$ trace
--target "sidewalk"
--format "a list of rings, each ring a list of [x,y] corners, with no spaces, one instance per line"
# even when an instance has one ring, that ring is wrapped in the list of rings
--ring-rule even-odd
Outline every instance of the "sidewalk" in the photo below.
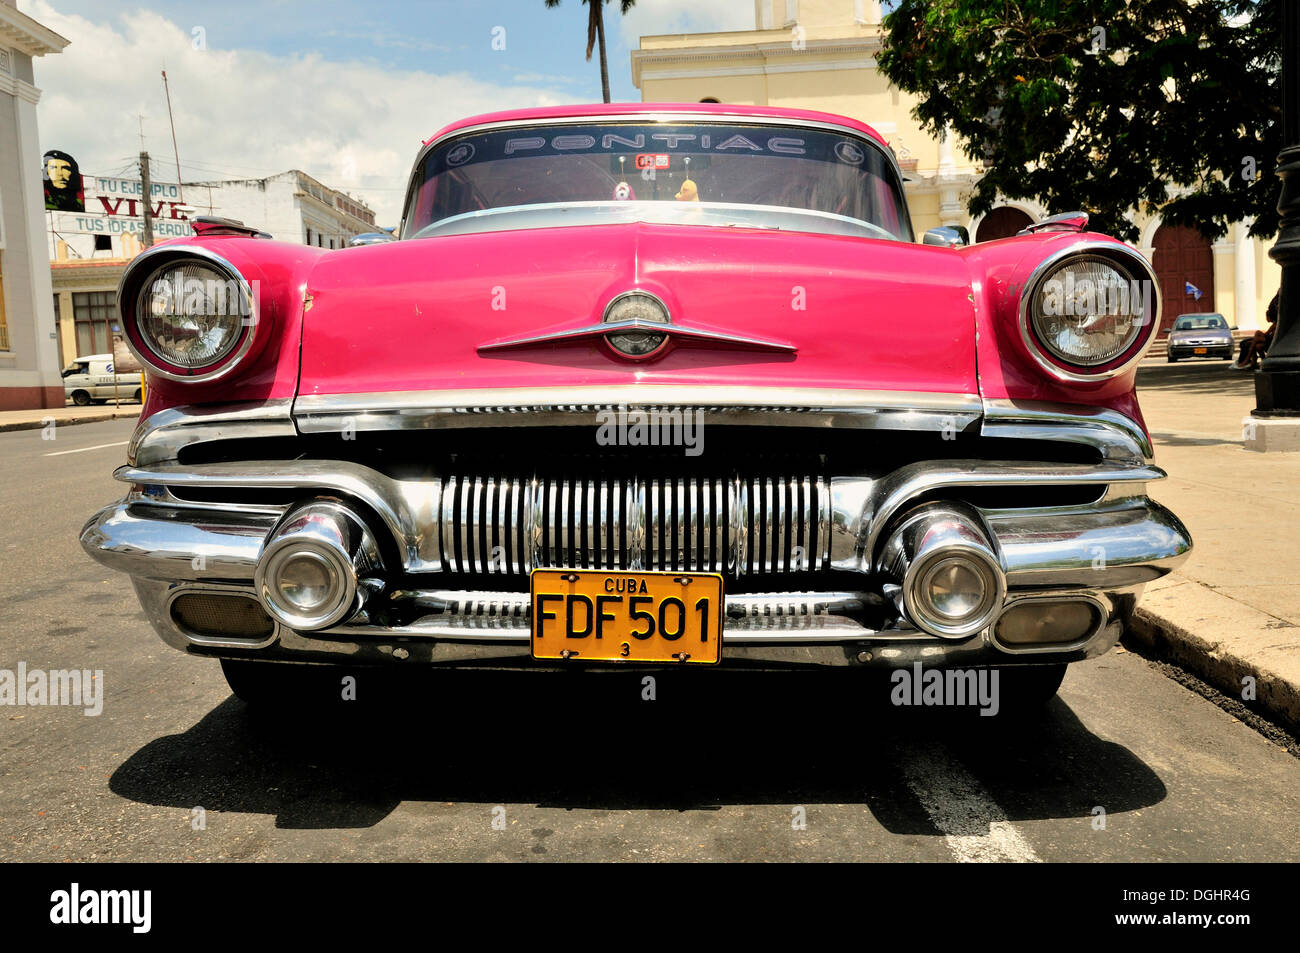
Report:
[[[58,408],[0,411],[0,432],[43,428],[52,417],[57,426],[94,422],[119,418],[138,418],[141,410],[141,404],[124,402],[118,407],[111,403],[103,405],[73,406]]]
[[[1242,448],[1242,421],[1254,406],[1253,374],[1231,371],[1225,362],[1206,362],[1144,373],[1139,377],[1139,399],[1154,439],[1156,463],[1170,474],[1168,479],[1150,485],[1150,495],[1173,510],[1189,528],[1196,548],[1180,570],[1149,586],[1139,604],[1136,623],[1125,638],[1176,663],[1233,698],[1241,700],[1245,676],[1256,679],[1257,702],[1244,701],[1248,707],[1263,711],[1294,733],[1300,733],[1300,517],[1300,453],[1256,453]]]

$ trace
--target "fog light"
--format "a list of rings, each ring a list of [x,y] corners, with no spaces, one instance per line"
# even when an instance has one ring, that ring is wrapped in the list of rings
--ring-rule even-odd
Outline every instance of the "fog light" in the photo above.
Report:
[[[901,610],[916,627],[941,638],[967,638],[987,628],[1000,609],[1005,595],[1005,580],[1000,564],[976,516],[955,505],[931,504],[910,514],[892,534],[881,553],[880,572],[899,581],[897,589]]]
[[[281,600],[304,612],[318,612],[328,604],[341,585],[338,571],[327,559],[314,552],[292,552],[281,563],[275,578]]]
[[[298,630],[316,630],[330,627],[354,615],[360,608],[359,571],[378,563],[373,543],[359,517],[338,504],[323,502],[300,507],[287,515],[268,540],[258,564],[255,581],[258,597],[269,614],[285,625]]]
[[[1030,599],[1015,603],[1006,609],[998,620],[995,631],[997,641],[1013,649],[1047,646],[1058,647],[1085,640],[1094,632],[1102,618],[1100,609],[1089,601],[1078,599],[1067,601],[1051,601],[1043,599]]]
[[[960,620],[968,617],[979,608],[985,597],[986,586],[980,573],[960,557],[947,557],[936,561],[935,565],[927,571],[920,585],[925,589],[928,600],[935,613],[948,619]]]

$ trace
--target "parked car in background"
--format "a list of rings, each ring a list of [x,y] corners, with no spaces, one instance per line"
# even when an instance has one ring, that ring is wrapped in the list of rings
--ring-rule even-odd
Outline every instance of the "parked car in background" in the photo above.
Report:
[[[129,490],[86,523],[80,541],[92,558],[130,575],[147,616],[166,643],[194,656],[218,658],[235,693],[250,702],[280,700],[306,666],[437,666],[536,670],[719,667],[760,674],[775,668],[999,670],[1005,703],[1053,696],[1068,663],[1105,654],[1119,639],[1144,586],[1181,564],[1192,546],[1185,526],[1145,490],[1161,478],[1135,397],[1135,371],[1159,325],[1159,294],[1149,262],[1117,239],[1088,231],[1084,213],[1054,216],[1011,238],[971,246],[958,228],[913,234],[900,170],[883,136],[854,119],[795,109],[717,105],[608,104],[537,109],[465,119],[434,135],[416,157],[398,241],[337,251],[272,241],[253,228],[196,222],[197,236],[156,244],[129,263],[118,295],[124,337],[149,373],[149,400],[117,477]],[[182,279],[223,292],[226,312],[201,293],[175,293]]]
[[[353,236],[348,243],[348,247],[359,247],[371,245],[388,243],[396,240],[392,234],[384,231],[364,233]]]
[[[1228,322],[1223,315],[1216,313],[1187,313],[1179,316],[1172,327],[1167,342],[1167,360],[1172,363],[1184,358],[1213,358],[1233,360],[1235,352],[1235,344]]]
[[[115,373],[113,354],[96,354],[77,358],[61,372],[66,396],[79,406],[116,399],[140,402],[142,394],[142,378],[140,373]]]

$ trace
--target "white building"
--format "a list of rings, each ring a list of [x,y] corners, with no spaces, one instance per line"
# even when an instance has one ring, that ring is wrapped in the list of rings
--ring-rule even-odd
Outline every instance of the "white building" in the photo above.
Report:
[[[45,252],[45,222],[42,157],[37,127],[36,105],[42,93],[34,84],[33,58],[62,51],[70,42],[16,9],[16,0],[0,0],[0,410],[64,406],[64,394],[60,374],[50,275]]]
[[[266,178],[186,183],[184,187],[186,201],[198,215],[217,215],[238,220],[269,233],[277,240],[303,243],[325,248],[343,248],[354,235],[376,230],[374,212],[359,200],[326,186],[304,172],[292,170]]]
[[[110,351],[117,330],[116,289],[128,262],[142,250],[142,192],[139,180],[85,175],[85,212],[53,212],[48,241],[53,290],[57,302],[58,358],[64,365],[79,356]],[[330,188],[301,171],[293,170],[262,179],[177,183],[151,182],[154,241],[193,235],[189,217],[211,215],[234,219],[272,234],[274,239],[340,249],[355,235],[376,230],[374,212],[350,195]]]

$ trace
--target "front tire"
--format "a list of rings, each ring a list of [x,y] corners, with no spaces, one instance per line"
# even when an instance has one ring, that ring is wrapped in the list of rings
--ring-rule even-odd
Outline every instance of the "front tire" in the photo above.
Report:
[[[88,392],[79,390],[73,393],[72,398],[75,405],[80,406],[87,406],[91,404],[91,398]]]
[[[1176,357],[1172,354],[1168,354],[1167,359],[1168,363],[1175,363],[1180,359]]]
[[[260,709],[284,708],[311,701],[313,686],[323,689],[319,676],[320,672],[313,666],[222,658],[220,662],[225,679],[235,696],[250,706]]]
[[[1037,713],[1055,697],[1066,673],[1067,663],[1057,663],[1045,665],[1010,666],[999,669],[999,690],[1000,712],[1015,716],[1024,716]]]

